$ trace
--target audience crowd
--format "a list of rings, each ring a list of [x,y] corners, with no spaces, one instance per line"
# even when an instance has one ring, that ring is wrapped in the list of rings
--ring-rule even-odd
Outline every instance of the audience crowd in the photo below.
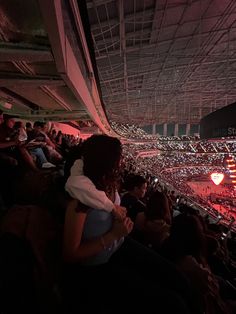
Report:
[[[71,135],[67,135],[38,121],[25,124],[8,115],[4,115],[0,127],[0,166],[1,170],[0,187],[0,291],[2,298],[0,313],[87,313],[91,311],[98,313],[141,313],[146,312],[192,314],[233,314],[236,310],[236,237],[233,219],[222,218],[210,204],[211,200],[198,197],[187,183],[192,177],[208,175],[212,170],[222,171],[223,154],[207,155],[205,151],[200,155],[163,152],[157,156],[148,158],[137,158],[138,145],[133,144],[121,145],[119,140],[103,135],[95,135],[83,142]],[[142,144],[142,149],[159,149],[155,144]],[[125,133],[129,126],[124,126],[121,132]],[[232,197],[235,192],[229,187]],[[185,145],[178,139],[180,146]]]

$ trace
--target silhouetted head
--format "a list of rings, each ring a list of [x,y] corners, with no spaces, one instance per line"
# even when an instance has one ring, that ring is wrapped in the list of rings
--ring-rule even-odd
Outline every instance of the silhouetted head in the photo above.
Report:
[[[110,186],[116,181],[120,166],[121,157],[122,151],[122,147],[120,141],[116,138],[111,137],[106,135],[94,135],[89,138],[83,143],[83,156],[84,166],[83,170],[85,176],[89,177],[96,186],[98,188],[102,190],[106,190],[108,186]]]
[[[144,197],[145,194],[147,189],[147,182],[145,178],[139,175],[132,175],[128,177],[126,182],[125,185],[126,189],[135,196],[139,199]]]
[[[147,203],[146,212],[145,210],[145,215],[148,220],[157,220],[162,219],[169,223],[171,222],[171,218],[169,202],[167,197],[164,193],[157,191],[155,191],[150,197]]]
[[[171,229],[171,233],[170,236],[173,248],[177,256],[181,257],[182,256],[191,255],[199,260],[204,254],[205,250],[205,238],[202,226],[197,216],[182,214],[176,217],[173,221]]]

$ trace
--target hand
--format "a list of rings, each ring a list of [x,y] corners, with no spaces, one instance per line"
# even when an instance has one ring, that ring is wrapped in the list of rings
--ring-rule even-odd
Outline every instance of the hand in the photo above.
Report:
[[[111,231],[113,235],[114,235],[116,239],[119,239],[126,236],[132,231],[133,227],[133,223],[129,217],[126,217],[123,221],[117,220],[114,221],[112,230]]]
[[[18,144],[16,145],[21,146],[25,146],[26,142],[27,141],[18,141]]]
[[[114,208],[112,212],[115,218],[122,221],[126,216],[127,212],[126,208],[118,205],[114,205]]]
[[[18,139],[14,141],[14,145],[16,146],[20,146],[21,144],[21,143]]]

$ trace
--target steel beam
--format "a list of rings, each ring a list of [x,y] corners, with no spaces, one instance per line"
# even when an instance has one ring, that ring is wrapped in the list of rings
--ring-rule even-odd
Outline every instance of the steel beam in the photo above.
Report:
[[[0,87],[13,87],[18,86],[19,88],[19,85],[23,87],[27,86],[31,87],[44,86],[65,86],[65,84],[63,80],[59,79],[52,79],[46,78],[48,79],[38,78],[26,78],[22,77],[14,78],[4,77],[6,78],[0,78]]]
[[[39,50],[25,49],[9,48],[1,47],[0,45],[0,62],[24,61],[29,62],[53,62],[54,60],[52,55],[50,51],[48,50]]]
[[[128,113],[129,113],[128,98],[128,85],[127,70],[127,66],[126,47],[125,26],[124,19],[124,0],[119,0],[119,16],[120,32],[120,36],[121,52],[123,59],[123,63],[124,81],[124,89],[126,97],[126,105]],[[129,117],[129,114],[128,115]]]

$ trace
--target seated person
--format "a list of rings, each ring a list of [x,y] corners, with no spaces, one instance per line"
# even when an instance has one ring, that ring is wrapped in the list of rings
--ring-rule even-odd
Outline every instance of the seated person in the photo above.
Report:
[[[127,210],[127,216],[130,217],[133,222],[135,222],[136,217],[139,212],[143,212],[145,209],[145,205],[141,200],[144,196],[146,192],[147,188],[147,183],[145,179],[142,176],[138,175],[133,175],[128,178],[127,183],[127,188],[128,192],[122,197],[121,202],[121,206],[125,207]]]
[[[31,155],[35,157],[36,158],[36,162],[39,167],[44,169],[55,168],[56,166],[47,160],[46,156],[45,156],[44,152],[41,147],[33,147],[29,144],[25,147],[27,147]]]
[[[33,126],[33,130],[28,132],[29,141],[30,140],[34,140],[36,142],[41,143],[45,143],[50,146],[54,148],[55,148],[55,146],[50,140],[46,133],[43,130],[45,124],[43,122],[37,121],[35,121]]]
[[[36,121],[32,130],[30,130],[27,132],[28,138],[28,145],[29,143],[31,147],[44,147],[48,144],[49,146],[51,143],[51,142],[47,136],[42,130],[42,122],[38,121]]]
[[[26,142],[28,137],[27,134],[27,133],[24,127],[23,122],[19,121],[16,121],[13,128],[14,128],[14,131],[15,129],[18,135],[18,140],[21,142]]]
[[[47,135],[43,132],[43,125],[45,125],[41,122],[37,121],[34,124],[34,128],[33,130],[28,132],[28,142],[27,146],[32,154],[37,156],[35,157],[37,157],[41,167],[44,168],[51,168],[56,166],[48,161],[44,153],[44,157],[43,155],[41,151],[39,152],[38,148],[45,149],[47,153],[48,152],[50,157],[56,155],[60,161],[62,157],[60,154],[55,151],[55,146],[51,141]]]
[[[27,150],[24,144],[24,142],[19,141],[19,137],[18,134],[14,128],[13,129],[15,122],[15,117],[10,115],[4,114],[4,121],[0,126],[0,147],[1,159],[5,161],[9,160],[9,163],[12,164],[17,165],[20,160],[23,160],[31,169],[36,170],[37,168],[31,156]]]
[[[146,208],[144,212],[138,213],[135,223],[135,228],[141,233],[143,241],[147,244],[151,246],[156,249],[160,248],[162,244],[169,235],[171,220],[170,208],[168,200],[165,194],[157,191],[150,196]]]
[[[211,271],[206,259],[205,252],[206,240],[201,223],[197,216],[185,214],[181,214],[174,219],[171,228],[170,236],[165,243],[163,252],[176,264],[179,270],[185,274],[195,292],[199,304],[204,312],[208,314],[216,313],[225,314],[231,314],[231,304],[222,299],[219,287],[219,283],[217,279]]]

